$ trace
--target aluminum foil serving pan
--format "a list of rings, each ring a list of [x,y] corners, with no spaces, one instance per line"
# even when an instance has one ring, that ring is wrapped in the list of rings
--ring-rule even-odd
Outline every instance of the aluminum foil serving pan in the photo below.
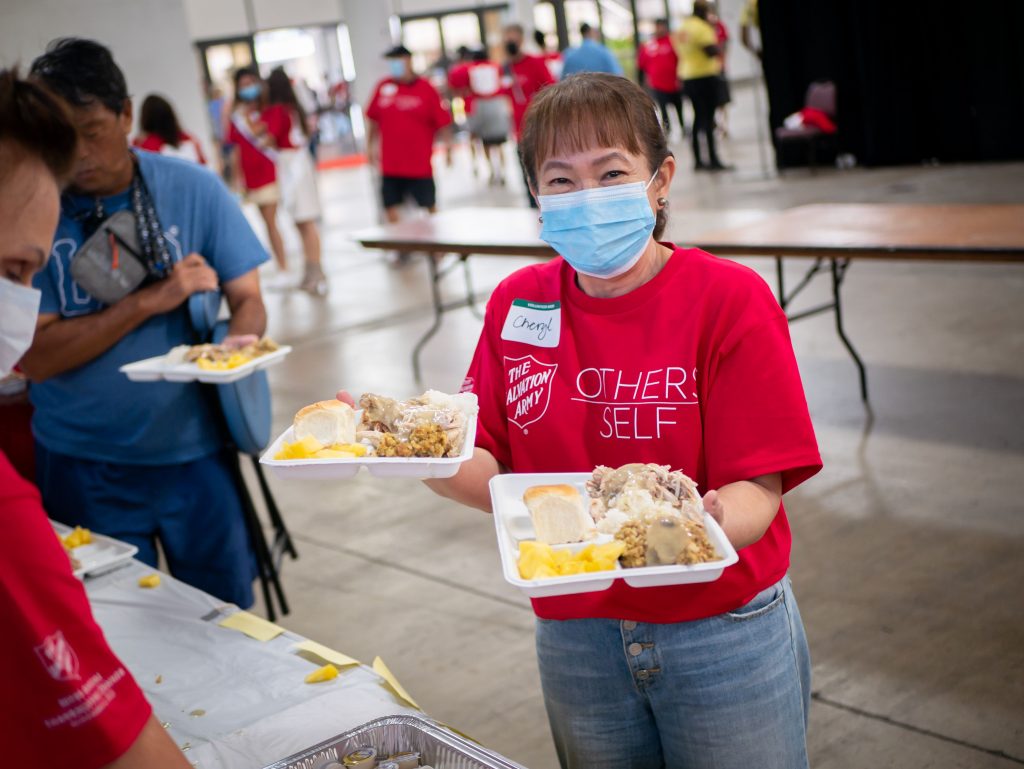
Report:
[[[264,769],[322,769],[332,763],[341,763],[346,755],[365,747],[375,748],[381,757],[403,752],[415,752],[421,755],[420,763],[438,769],[526,769],[520,765],[463,738],[433,721],[419,716],[396,716],[376,719],[268,766]]]

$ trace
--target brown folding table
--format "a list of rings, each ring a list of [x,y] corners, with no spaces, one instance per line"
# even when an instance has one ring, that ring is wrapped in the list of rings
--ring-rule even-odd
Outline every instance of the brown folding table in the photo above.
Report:
[[[1024,205],[942,205],[818,204],[793,208],[750,224],[701,234],[693,244],[717,256],[768,256],[776,258],[778,300],[784,311],[817,274],[831,272],[832,302],[786,315],[791,322],[832,310],[839,336],[858,368],[862,398],[868,401],[866,367],[844,331],[840,286],[853,259],[977,262],[1024,262]],[[475,311],[467,258],[474,254],[551,258],[555,252],[539,238],[538,212],[514,208],[466,208],[440,212],[429,217],[358,231],[353,237],[366,248],[458,255],[458,261],[443,269],[432,255],[428,259],[434,314],[433,324],[414,346],[412,369],[420,380],[419,352],[440,327],[444,312],[468,306]],[[460,263],[465,271],[467,293],[465,298],[445,304],[440,293],[439,281]],[[783,277],[783,259],[791,256],[815,260],[800,281],[787,293]]]
[[[858,367],[862,398],[868,401],[866,368],[844,331],[841,298],[841,284],[853,259],[872,259],[977,263],[1024,261],[1024,205],[902,205],[880,204],[816,204],[794,208],[747,225],[704,233],[696,239],[696,246],[718,256],[769,256],[775,258],[779,302],[784,311],[818,273],[831,272],[832,302],[787,315],[791,322],[827,311],[833,311],[838,335]],[[814,259],[803,278],[787,294],[783,276],[783,259],[789,256]]]
[[[517,208],[463,208],[439,212],[428,217],[374,227],[354,233],[353,238],[366,248],[423,253],[427,258],[434,315],[433,323],[415,345],[412,357],[413,372],[417,382],[421,384],[420,352],[439,329],[445,312],[466,307],[479,314],[474,301],[468,260],[471,255],[521,256],[545,258],[553,257],[556,253],[539,238],[540,225],[537,211]],[[460,264],[463,268],[466,286],[466,297],[449,303],[444,301],[440,291],[440,281]],[[459,260],[445,267],[438,260],[444,254],[456,254]]]

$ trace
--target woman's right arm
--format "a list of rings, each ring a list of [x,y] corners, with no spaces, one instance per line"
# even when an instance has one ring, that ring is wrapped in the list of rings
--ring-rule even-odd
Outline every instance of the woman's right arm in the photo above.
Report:
[[[476,446],[472,458],[460,465],[459,471],[450,478],[425,479],[425,484],[438,495],[487,513],[492,513],[490,493],[488,485],[491,478],[503,471],[501,465],[488,450]]]

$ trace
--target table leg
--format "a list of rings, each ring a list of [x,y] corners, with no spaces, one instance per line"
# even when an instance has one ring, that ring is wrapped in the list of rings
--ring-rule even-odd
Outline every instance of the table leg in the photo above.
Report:
[[[434,320],[431,326],[415,345],[412,355],[412,364],[415,382],[418,386],[423,387],[420,362],[420,354],[424,346],[437,332],[441,324],[444,310],[441,294],[440,285],[441,275],[437,263],[432,254],[427,254],[428,269],[430,274],[431,292],[434,310]]]
[[[274,551],[278,550],[279,542],[284,551],[291,556],[293,560],[298,558],[298,554],[288,530],[281,515],[275,499],[272,494],[264,472],[257,456],[253,454],[250,458],[263,495],[265,504],[275,532]],[[280,567],[279,561],[275,559],[275,566]]]
[[[777,296],[781,308],[784,312],[788,303],[785,292],[784,280],[783,259],[780,255],[775,257],[776,266],[777,288],[778,292]]]
[[[466,288],[466,302],[472,314],[479,320],[483,320],[484,318],[475,301],[469,263],[469,254],[463,254],[458,257],[462,263]]]
[[[271,588],[276,595],[283,615],[288,615],[289,609],[270,550],[265,539],[253,500],[244,479],[238,453],[233,451],[231,466],[245,516],[250,542],[256,558],[258,574],[269,621],[275,621],[277,616],[272,597]]]
[[[849,264],[849,259],[830,259],[831,267],[835,317],[837,332],[841,340],[853,359],[858,369],[862,399],[865,403],[869,401],[868,397],[866,369],[859,355],[846,335],[843,324],[842,308],[840,296],[842,282]]]

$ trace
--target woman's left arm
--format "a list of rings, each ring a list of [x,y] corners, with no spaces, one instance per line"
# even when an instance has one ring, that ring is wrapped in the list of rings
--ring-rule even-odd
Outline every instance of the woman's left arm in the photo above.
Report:
[[[737,550],[755,543],[764,535],[780,508],[782,493],[782,482],[781,473],[773,473],[727,484],[706,493],[703,499],[704,508],[722,527],[729,540]]]

